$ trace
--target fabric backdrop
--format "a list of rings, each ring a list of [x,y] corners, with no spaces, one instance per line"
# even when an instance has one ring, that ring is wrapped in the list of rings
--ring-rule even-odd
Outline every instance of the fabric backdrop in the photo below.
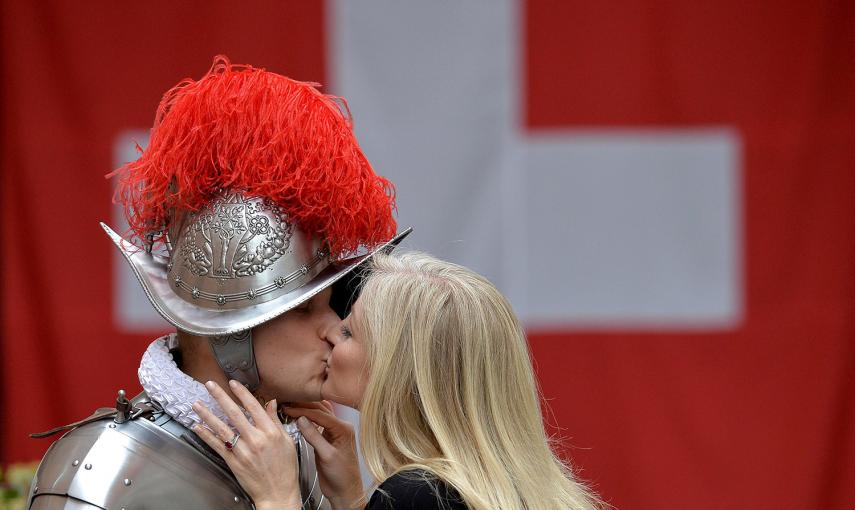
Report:
[[[855,497],[855,176],[852,171],[855,124],[855,7],[851,2],[630,2],[470,1],[408,2],[331,0],[324,2],[160,3],[117,8],[109,2],[3,2],[0,24],[3,108],[0,117],[2,303],[0,463],[36,460],[50,443],[27,439],[27,433],[74,421],[113,401],[119,388],[137,392],[136,365],[147,343],[167,328],[152,312],[97,222],[119,224],[105,173],[134,156],[133,142],[145,143],[160,95],[182,77],[201,77],[217,54],[312,82],[349,99],[360,141],[376,169],[398,184],[400,225],[416,227],[408,246],[463,263],[487,275],[508,295],[527,326],[550,432],[561,438],[559,451],[618,509],[694,508],[850,509]]]

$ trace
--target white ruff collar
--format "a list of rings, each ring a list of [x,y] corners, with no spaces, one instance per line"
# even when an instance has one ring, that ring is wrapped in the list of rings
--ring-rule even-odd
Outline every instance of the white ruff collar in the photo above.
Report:
[[[196,424],[201,424],[202,420],[191,407],[194,402],[201,401],[224,423],[231,424],[219,405],[202,384],[180,370],[169,351],[178,346],[177,334],[173,333],[156,340],[149,345],[142,358],[138,373],[140,383],[150,398],[159,403],[168,414],[189,429]]]

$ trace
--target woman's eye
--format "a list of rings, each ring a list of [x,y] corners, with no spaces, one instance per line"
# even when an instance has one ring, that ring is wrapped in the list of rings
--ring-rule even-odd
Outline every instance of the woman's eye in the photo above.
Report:
[[[342,326],[341,331],[342,335],[346,338],[352,338],[352,334],[350,330],[347,326]]]

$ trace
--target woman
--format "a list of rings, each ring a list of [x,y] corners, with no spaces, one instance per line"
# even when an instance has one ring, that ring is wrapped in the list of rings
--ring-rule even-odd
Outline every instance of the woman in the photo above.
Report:
[[[361,410],[360,444],[367,467],[376,480],[383,480],[366,508],[579,509],[598,508],[598,501],[553,454],[543,428],[536,387],[524,334],[507,300],[484,278],[463,267],[417,253],[375,257],[359,298],[338,332],[327,336],[333,345],[322,393],[325,398]],[[224,444],[235,432],[201,407],[197,410],[216,434],[200,426],[197,431],[201,437],[224,457],[259,508],[301,508],[296,486],[294,449],[276,417],[276,402],[268,403],[266,410],[240,385],[232,382],[232,390],[253,420],[252,425],[225,392],[212,383],[208,387],[226,411],[241,436],[233,451],[225,450]],[[358,508],[366,500],[361,486],[353,429],[333,415],[331,404],[324,402],[283,408],[314,447],[323,490],[335,508]]]

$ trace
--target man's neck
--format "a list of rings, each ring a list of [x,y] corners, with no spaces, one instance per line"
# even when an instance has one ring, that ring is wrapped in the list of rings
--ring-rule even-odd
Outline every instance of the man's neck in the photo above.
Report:
[[[202,384],[213,381],[226,391],[233,400],[239,402],[232,393],[228,384],[228,378],[214,357],[213,352],[205,338],[201,337],[191,336],[179,330],[178,335],[178,344],[181,351],[181,371]]]

